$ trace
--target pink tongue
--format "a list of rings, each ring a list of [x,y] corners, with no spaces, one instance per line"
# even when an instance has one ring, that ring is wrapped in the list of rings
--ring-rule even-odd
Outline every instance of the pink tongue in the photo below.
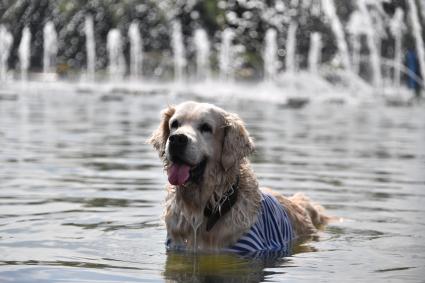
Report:
[[[168,174],[168,178],[169,182],[173,185],[182,185],[189,179],[190,173],[190,168],[188,165],[180,164],[174,164],[169,167],[169,168],[167,172]]]

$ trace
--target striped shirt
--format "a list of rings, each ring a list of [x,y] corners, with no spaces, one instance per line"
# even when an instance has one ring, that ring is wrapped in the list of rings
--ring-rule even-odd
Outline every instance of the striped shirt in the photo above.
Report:
[[[255,223],[235,244],[226,250],[228,251],[240,253],[249,253],[277,251],[284,251],[289,252],[294,235],[291,222],[285,210],[275,197],[262,192],[261,209]]]
[[[223,251],[233,252],[243,254],[251,254],[260,255],[257,253],[268,252],[277,252],[286,254],[290,254],[291,245],[294,235],[291,222],[285,210],[275,197],[264,193],[262,193],[261,204],[261,209],[253,226],[231,247],[223,249]],[[183,248],[185,247],[173,245],[170,238],[168,238],[166,244],[168,249],[179,250],[185,249]]]

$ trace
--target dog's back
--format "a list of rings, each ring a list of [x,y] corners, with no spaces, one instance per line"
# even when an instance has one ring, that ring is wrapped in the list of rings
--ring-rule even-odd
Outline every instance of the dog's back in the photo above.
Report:
[[[267,188],[260,188],[264,193],[272,195],[279,201],[286,210],[288,214],[292,221],[294,228],[295,234],[299,237],[307,236],[315,233],[317,229],[323,226],[329,222],[330,218],[324,214],[324,208],[321,206],[313,202],[306,196],[302,193],[297,193],[293,196],[288,198],[285,197],[281,194],[271,189]]]

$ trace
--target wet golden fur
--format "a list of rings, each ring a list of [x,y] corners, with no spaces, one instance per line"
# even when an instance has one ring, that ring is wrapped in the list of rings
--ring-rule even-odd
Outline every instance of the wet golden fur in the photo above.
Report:
[[[163,111],[159,127],[152,135],[149,141],[158,152],[166,170],[171,165],[167,157],[167,141],[171,131],[185,132],[193,138],[193,159],[197,161],[198,151],[208,156],[208,160],[200,187],[194,183],[190,183],[180,186],[167,185],[167,193],[164,217],[168,234],[174,244],[183,245],[190,249],[215,250],[233,245],[255,222],[260,208],[261,194],[256,177],[247,158],[254,149],[254,144],[241,119],[235,114],[229,113],[211,104],[187,102],[174,107],[169,107]],[[261,189],[265,192],[274,195],[285,208],[292,221],[295,232],[298,237],[309,235],[316,232],[316,228],[326,223],[327,219],[321,207],[312,203],[309,199],[302,194],[297,194],[289,198],[269,189]],[[236,181],[237,176],[240,176],[238,197],[236,202],[229,212],[219,219],[211,231],[207,232],[203,214],[204,209],[207,203],[216,204],[224,192],[230,188]],[[210,137],[204,138],[196,129],[196,122],[205,119],[213,121],[214,129]],[[182,127],[177,130],[170,129],[170,120],[175,117],[183,121]]]

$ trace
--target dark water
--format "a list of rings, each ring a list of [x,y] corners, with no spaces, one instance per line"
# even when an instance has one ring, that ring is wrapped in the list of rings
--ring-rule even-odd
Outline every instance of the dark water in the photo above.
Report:
[[[203,100],[192,96],[168,95],[159,93],[142,95],[89,93],[79,92],[66,87],[59,91],[30,89],[0,95],[0,282],[94,282],[223,281],[227,282],[290,281],[375,281],[424,282],[425,267],[425,108],[421,106],[391,108],[380,105],[369,106],[311,105],[301,109],[289,109],[266,102],[250,102],[232,99],[211,101],[240,114],[256,141],[257,150],[251,160],[262,186],[268,186],[288,195],[302,191],[325,206],[329,214],[342,217],[344,221],[329,225],[317,238],[294,248],[294,255],[286,257],[272,256],[267,258],[250,259],[227,255],[201,255],[165,253],[165,228],[161,220],[162,204],[166,179],[157,156],[145,141],[158,122],[159,112],[165,105],[189,98]]]

